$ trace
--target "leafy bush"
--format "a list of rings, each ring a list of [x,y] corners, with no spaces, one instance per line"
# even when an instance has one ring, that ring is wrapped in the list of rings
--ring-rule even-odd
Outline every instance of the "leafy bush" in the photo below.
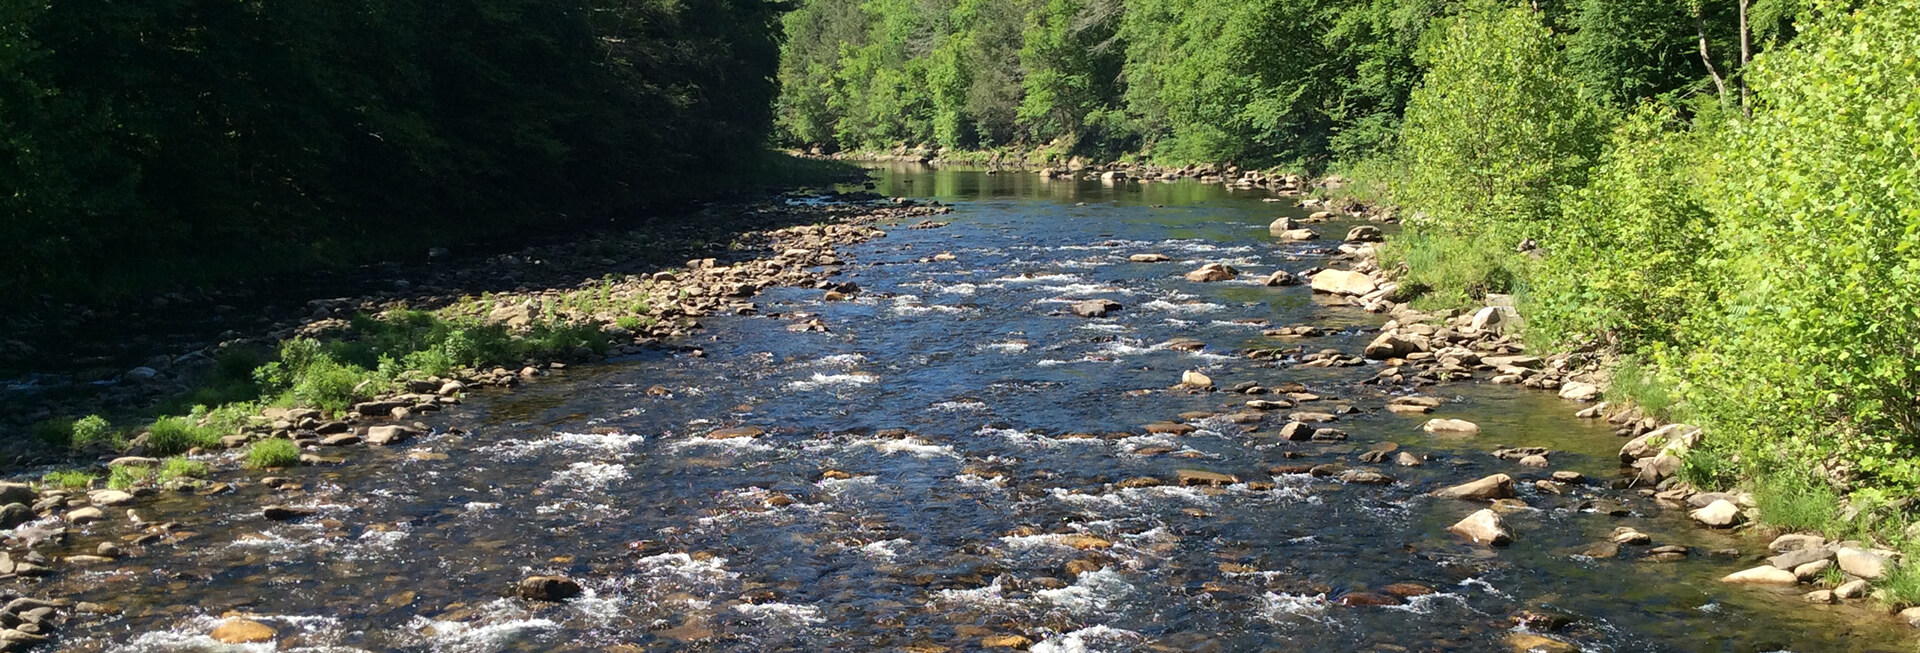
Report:
[[[1558,345],[1598,341],[1626,351],[1677,341],[1695,312],[1711,309],[1714,294],[1708,280],[1708,267],[1699,263],[1713,255],[1713,217],[1694,199],[1696,146],[1671,109],[1648,103],[1616,127],[1599,165],[1592,171],[1590,184],[1569,197],[1559,220],[1542,237],[1547,254],[1530,287],[1529,329]]]
[[[36,423],[30,428],[36,439],[48,444],[58,446],[67,446],[72,440],[74,420],[67,418],[50,418]]]
[[[159,470],[157,478],[163,483],[185,479],[205,477],[210,471],[209,465],[203,462],[193,460],[182,457],[173,457],[165,460]]]
[[[1736,439],[1760,469],[1817,463],[1855,480],[1896,488],[1920,488],[1920,466],[1914,458],[1920,432],[1920,365],[1920,226],[1920,111],[1920,85],[1915,85],[1913,64],[1920,56],[1920,5],[1882,0],[1852,12],[1832,5],[1810,16],[1798,40],[1757,60],[1748,77],[1756,98],[1752,118],[1728,126],[1706,178],[1714,181],[1705,202],[1719,216],[1725,255],[1719,313],[1692,330],[1700,346],[1688,360],[1691,400],[1720,437]]]
[[[284,468],[298,465],[300,450],[296,444],[286,438],[271,438],[253,443],[246,452],[245,465],[250,468],[257,469]]]
[[[152,423],[148,430],[146,445],[148,455],[156,456],[171,456],[184,453],[195,447],[211,447],[219,445],[223,433],[217,429],[200,425],[190,418],[184,417],[163,417]]]
[[[1660,373],[1659,369],[1644,363],[1640,355],[1625,355],[1620,358],[1614,367],[1611,378],[1605,391],[1605,398],[1612,405],[1638,407],[1644,414],[1668,421],[1684,421],[1690,416],[1683,414],[1678,394],[1671,380]]]
[[[1394,196],[1451,231],[1498,236],[1506,247],[1523,238],[1536,235],[1556,215],[1561,194],[1584,183],[1586,169],[1597,155],[1605,120],[1598,106],[1567,73],[1554,36],[1534,11],[1484,0],[1469,3],[1425,53],[1431,67],[1408,101],[1401,143],[1408,174]]]
[[[148,484],[154,479],[156,471],[153,467],[137,465],[122,465],[111,468],[107,484],[108,489],[126,490]]]
[[[1415,305],[1423,309],[1480,307],[1489,293],[1513,293],[1523,285],[1525,263],[1522,257],[1500,247],[1491,239],[1452,234],[1436,230],[1415,228],[1406,231],[1379,249],[1382,268],[1405,268],[1398,280],[1406,295],[1413,296]]]
[[[70,443],[73,448],[82,448],[97,443],[105,444],[117,449],[123,445],[119,434],[106,419],[98,415],[90,415],[72,423]]]
[[[1762,477],[1754,491],[1754,500],[1762,518],[1771,524],[1789,529],[1821,532],[1839,536],[1837,523],[1840,497],[1826,484],[1805,478],[1797,473],[1787,472]]]

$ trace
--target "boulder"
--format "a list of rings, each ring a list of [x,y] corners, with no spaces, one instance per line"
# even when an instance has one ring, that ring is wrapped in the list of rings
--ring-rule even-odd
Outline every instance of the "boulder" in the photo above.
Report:
[[[1836,555],[1834,549],[1823,547],[1797,549],[1781,553],[1768,558],[1769,564],[1782,569],[1795,569],[1810,563],[1832,559]]]
[[[1301,222],[1289,217],[1281,217],[1270,223],[1269,228],[1270,234],[1278,236],[1284,232],[1304,228]]]
[[[1519,632],[1512,632],[1507,635],[1505,642],[1508,650],[1514,653],[1576,653],[1580,651],[1580,647],[1571,643],[1531,633]]]
[[[77,524],[83,524],[101,521],[104,517],[104,513],[100,508],[90,506],[74,510],[66,514],[65,519],[68,523]]]
[[[1392,332],[1387,332],[1378,336],[1366,346],[1363,353],[1366,358],[1377,360],[1401,358],[1413,353],[1428,350],[1428,344],[1425,338]]]
[[[1296,275],[1284,270],[1276,270],[1263,279],[1263,285],[1271,287],[1300,285],[1301,281]]]
[[[1310,440],[1317,429],[1312,425],[1302,422],[1290,422],[1281,428],[1279,434],[1282,439],[1293,441],[1305,441]]]
[[[0,507],[0,529],[9,529],[32,520],[35,512],[25,503],[10,503]]]
[[[1280,239],[1290,241],[1306,241],[1315,240],[1319,237],[1318,233],[1310,229],[1301,228],[1283,231],[1276,234]]]
[[[1387,485],[1396,482],[1393,478],[1373,470],[1357,469],[1352,469],[1341,473],[1338,477],[1340,481],[1349,484],[1374,485]]]
[[[1463,434],[1470,435],[1479,433],[1480,429],[1477,424],[1464,420],[1435,418],[1425,423],[1423,430],[1430,433]]]
[[[1348,242],[1380,242],[1384,240],[1384,235],[1381,229],[1375,226],[1369,225],[1360,225],[1350,229],[1344,240]]]
[[[1179,385],[1195,388],[1207,389],[1213,387],[1214,383],[1210,377],[1200,372],[1192,370],[1184,371]]]
[[[134,495],[124,491],[109,489],[95,490],[88,493],[88,501],[94,505],[106,507],[112,507],[121,506],[133,503],[135,499]]]
[[[412,435],[409,429],[403,427],[391,425],[369,427],[364,441],[369,445],[384,446],[399,443]]]
[[[1155,253],[1143,253],[1141,254],[1134,254],[1129,256],[1129,261],[1139,263],[1169,262],[1171,258],[1163,254]]]
[[[1865,597],[1869,594],[1870,587],[1868,581],[1861,579],[1855,579],[1840,585],[1833,590],[1836,597],[1842,599],[1853,599]]]
[[[1769,565],[1765,565],[1729,574],[1721,578],[1722,582],[1737,584],[1770,585],[1798,585],[1799,579],[1792,571],[1782,569]]]
[[[1208,263],[1184,275],[1188,281],[1199,282],[1214,282],[1235,279],[1238,275],[1238,270],[1221,263]]]
[[[31,505],[36,502],[37,496],[31,485],[24,483],[0,483],[0,505],[18,503]]]
[[[292,507],[280,505],[270,505],[262,508],[262,514],[263,518],[274,521],[286,521],[304,518],[315,514],[314,509]]]
[[[578,583],[566,577],[546,575],[538,575],[525,578],[517,585],[517,596],[530,600],[557,602],[578,596],[582,591]]]
[[[1093,318],[1106,317],[1110,312],[1122,309],[1121,304],[1112,300],[1104,299],[1093,299],[1075,303],[1071,305],[1072,312],[1080,317]]]
[[[1696,443],[1700,434],[1700,429],[1682,424],[1670,424],[1654,430],[1633,439],[1623,445],[1619,453],[1620,462],[1630,464],[1641,459],[1654,457],[1664,452],[1676,455],[1682,454]]]
[[[1183,486],[1222,486],[1231,485],[1239,482],[1238,478],[1232,475],[1221,473],[1201,470],[1187,469],[1181,469],[1176,472],[1177,482]]]
[[[1504,546],[1512,541],[1512,536],[1497,513],[1490,509],[1481,509],[1464,518],[1448,528],[1449,531],[1477,543],[1495,546]]]
[[[1724,499],[1720,499],[1689,513],[1695,521],[1712,528],[1725,528],[1733,526],[1741,522],[1743,518],[1738,506]]]
[[[1882,578],[1896,563],[1898,553],[1879,549],[1867,549],[1852,547],[1842,547],[1837,550],[1835,557],[1842,570],[1857,577],[1872,580]]]
[[[228,644],[247,644],[272,642],[277,636],[277,631],[271,627],[252,620],[241,618],[230,618],[220,624],[208,635],[214,640]]]
[[[1505,474],[1495,474],[1477,480],[1434,491],[1429,495],[1438,498],[1473,500],[1492,500],[1513,497],[1513,478]]]
[[[1317,292],[1340,295],[1361,296],[1374,292],[1378,287],[1372,277],[1363,273],[1343,270],[1324,270],[1311,277],[1311,288]]]
[[[1562,384],[1558,395],[1564,399],[1582,402],[1589,402],[1598,399],[1602,393],[1601,389],[1595,384],[1573,381]]]

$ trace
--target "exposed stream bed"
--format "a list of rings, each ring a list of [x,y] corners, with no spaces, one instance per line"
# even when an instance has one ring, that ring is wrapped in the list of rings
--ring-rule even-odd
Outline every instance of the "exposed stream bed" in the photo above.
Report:
[[[135,554],[92,570],[68,570],[32,591],[118,607],[120,616],[75,619],[57,639],[64,651],[221,651],[207,635],[226,613],[246,613],[280,631],[279,650],[541,651],[656,650],[772,651],[975,650],[991,637],[1024,636],[1037,651],[1503,651],[1522,611],[1572,619],[1543,633],[1593,651],[1908,651],[1914,636],[1864,605],[1807,605],[1795,590],[1727,586],[1716,580],[1765,554],[1762,534],[1705,531],[1632,490],[1610,489],[1622,440],[1551,393],[1468,381],[1421,389],[1447,401],[1431,415],[1403,416],[1383,410],[1391,388],[1359,384],[1380,366],[1304,368],[1239,355],[1243,348],[1299,344],[1358,353],[1384,317],[1316,297],[1305,287],[1262,287],[1264,273],[1320,266],[1351,223],[1315,225],[1329,240],[1277,243],[1266,227],[1277,215],[1307,213],[1259,193],[1193,183],[1109,186],[1015,174],[896,168],[880,173],[878,193],[953,203],[948,227],[888,227],[887,237],[845,248],[845,279],[863,288],[849,301],[824,301],[821,290],[773,288],[755,298],[761,315],[713,317],[687,342],[705,355],[661,352],[569,369],[515,391],[476,395],[427,421],[437,432],[398,447],[354,451],[351,464],[282,472],[299,490],[273,490],[256,483],[223,497],[168,493],[135,508],[145,520],[179,522],[174,536],[135,546],[123,515],[74,530],[73,552],[114,540]],[[1290,442],[1273,437],[1289,410],[1239,424],[1248,395],[1170,390],[1185,370],[1201,370],[1221,385],[1298,383],[1319,397],[1299,410],[1353,409],[1329,425],[1349,434],[1345,442]],[[1485,505],[1426,497],[1427,491],[1499,472],[1514,475],[1527,508],[1505,515],[1516,541],[1497,550],[1462,540],[1445,527]],[[1683,561],[1648,562],[1631,546],[1609,560],[1579,554],[1623,524],[1689,550]],[[512,598],[515,582],[533,573],[577,578],[586,593],[562,604]],[[1271,468],[1326,463],[1375,468],[1397,482],[1369,486]],[[1361,464],[1355,456],[1384,441],[1428,459],[1421,467]],[[1489,454],[1501,446],[1549,447],[1551,468],[1525,468]],[[1429,435],[1418,428],[1429,417],[1465,418],[1482,426],[1478,436]],[[1213,488],[1171,485],[1181,469],[1230,474],[1245,482]],[[1240,280],[1196,284],[1180,275],[1210,261],[1240,268]],[[288,523],[262,520],[258,507],[273,502],[317,509],[316,516]],[[1068,302],[1099,297],[1125,306],[1104,319],[1075,317]],[[1326,328],[1330,335],[1277,342],[1262,330],[1302,323]],[[1531,485],[1559,469],[1593,478],[1552,495]],[[708,439],[708,431],[745,425],[764,430],[758,437]],[[1185,435],[1147,433],[1143,425],[1169,420],[1197,428]],[[1168,486],[1120,487],[1136,477],[1166,478]],[[1620,502],[1631,514],[1603,515],[1594,502]],[[1141,253],[1166,254],[1168,262],[1130,263]],[[1176,337],[1203,341],[1204,349],[1168,346]],[[789,329],[815,318],[827,331]]]

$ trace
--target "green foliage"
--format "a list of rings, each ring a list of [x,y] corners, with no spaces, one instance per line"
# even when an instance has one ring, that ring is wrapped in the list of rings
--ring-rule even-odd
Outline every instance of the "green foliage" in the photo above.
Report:
[[[188,417],[163,417],[152,423],[148,429],[146,449],[149,456],[171,456],[184,453],[195,447],[205,448],[218,446],[224,433],[221,429],[199,424],[193,419]]]
[[[1684,421],[1689,415],[1684,414],[1679,395],[1671,378],[1662,375],[1659,369],[1646,363],[1642,356],[1629,354],[1621,357],[1616,363],[1610,380],[1605,390],[1605,398],[1610,404],[1618,406],[1632,406],[1641,410],[1643,414],[1671,422]]]
[[[245,458],[245,464],[248,468],[259,469],[285,468],[295,466],[299,463],[300,450],[296,444],[286,438],[272,438],[255,442],[248,448]]]
[[[157,474],[157,480],[163,483],[167,483],[182,480],[203,478],[211,471],[210,466],[206,463],[182,457],[175,457],[164,460]]]
[[[1542,236],[1548,255],[1531,285],[1533,303],[1528,326],[1557,344],[1602,341],[1627,352],[1652,344],[1679,342],[1685,326],[1696,311],[1709,308],[1715,296],[1705,267],[1698,262],[1712,251],[1714,220],[1695,197],[1697,148],[1671,109],[1651,104],[1642,106],[1617,126],[1605,153],[1591,174],[1591,183],[1570,196],[1559,219]]]
[[[1920,102],[1920,85],[1914,84],[1914,61],[1920,60],[1920,8],[1909,3],[1872,2],[1856,12],[1832,5],[1808,22],[1796,42],[1756,61],[1749,79],[1756,98],[1752,120],[1736,120],[1722,131],[1706,174],[1705,204],[1720,220],[1721,258],[1713,266],[1721,292],[1716,310],[1693,329],[1699,344],[1686,362],[1692,402],[1716,435],[1738,441],[1757,467],[1821,465],[1846,477],[1889,488],[1920,488],[1915,435],[1920,432],[1920,365],[1920,245]]]
[[[1521,289],[1526,263],[1524,259],[1487,238],[1458,235],[1435,230],[1417,228],[1406,231],[1380,249],[1380,262],[1384,269],[1403,269],[1398,279],[1404,295],[1413,297],[1415,305],[1425,310],[1448,308],[1468,309],[1485,305],[1486,295],[1493,293],[1513,293]]]
[[[55,470],[42,475],[41,483],[46,486],[65,489],[84,489],[90,487],[97,476],[90,473],[78,470]]]
[[[75,421],[71,426],[69,443],[74,448],[79,449],[98,443],[117,449],[123,445],[120,435],[104,417],[96,414],[87,416]]]
[[[1914,562],[1913,553],[1909,552],[1906,559],[1894,567],[1882,578],[1875,582],[1875,588],[1881,592],[1881,602],[1890,608],[1899,609],[1920,605],[1920,563]]]
[[[1797,473],[1787,472],[1764,477],[1754,491],[1754,500],[1762,518],[1771,524],[1787,529],[1819,532],[1839,536],[1839,498],[1826,484],[1810,480]]]
[[[152,482],[157,474],[155,468],[141,465],[122,465],[111,468],[107,484],[108,489],[127,490],[146,485]]]
[[[1567,72],[1553,35],[1535,13],[1523,7],[1502,8],[1484,0],[1469,4],[1426,54],[1432,65],[1407,104],[1402,144],[1409,172],[1395,196],[1443,228],[1497,238],[1509,246],[1524,237],[1541,235],[1547,223],[1557,215],[1560,196],[1585,183],[1586,169],[1596,157],[1607,118]]]
[[[75,421],[69,418],[50,418],[36,423],[31,427],[31,431],[35,437],[45,443],[57,446],[67,446],[72,439]]]

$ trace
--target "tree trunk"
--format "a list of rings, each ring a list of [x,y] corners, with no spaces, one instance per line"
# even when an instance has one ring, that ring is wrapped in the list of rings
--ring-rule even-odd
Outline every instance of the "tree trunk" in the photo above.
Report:
[[[1715,85],[1723,107],[1727,105],[1727,91],[1725,82],[1712,62],[1705,29],[1704,19],[1699,8],[1695,12],[1699,52],[1703,62]]]
[[[1745,74],[1751,57],[1750,48],[1750,31],[1748,19],[1748,11],[1751,0],[1740,0],[1738,4],[1740,51],[1739,69],[1736,74],[1739,87],[1741,107],[1744,115],[1751,119],[1751,108],[1749,102],[1749,89],[1745,79]]]

